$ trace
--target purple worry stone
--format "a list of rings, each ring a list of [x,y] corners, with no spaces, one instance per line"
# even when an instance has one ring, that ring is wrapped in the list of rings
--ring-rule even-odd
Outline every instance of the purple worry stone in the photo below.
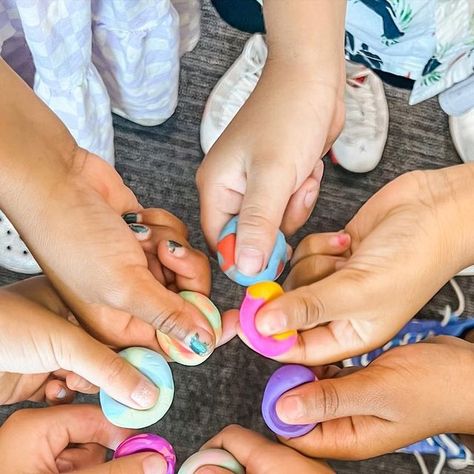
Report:
[[[316,381],[317,379],[313,372],[306,367],[299,365],[285,365],[275,371],[268,381],[265,389],[262,404],[262,414],[265,422],[270,429],[276,434],[288,438],[294,438],[302,436],[311,431],[317,424],[293,425],[285,423],[278,417],[276,410],[276,403],[282,395],[292,389],[304,384]]]
[[[166,474],[175,474],[176,456],[173,447],[167,440],[157,435],[149,433],[143,433],[131,437],[123,441],[116,449],[114,455],[114,459],[134,454],[146,452],[155,452],[161,454],[167,462],[167,469]]]

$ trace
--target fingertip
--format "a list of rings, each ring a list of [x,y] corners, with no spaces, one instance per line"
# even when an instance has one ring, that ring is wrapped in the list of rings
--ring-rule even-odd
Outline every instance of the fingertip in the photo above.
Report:
[[[66,383],[60,380],[52,380],[47,383],[45,390],[45,398],[46,402],[50,405],[67,404],[71,403],[74,399],[76,394],[74,390],[72,390],[68,387]]]
[[[330,245],[334,247],[336,249],[340,249],[341,252],[348,249],[350,247],[351,241],[351,235],[345,232],[342,232],[337,234],[330,237],[329,240]]]
[[[151,454],[144,458],[142,462],[143,472],[145,474],[166,474],[167,470],[167,463],[165,459],[161,455],[157,454]]]

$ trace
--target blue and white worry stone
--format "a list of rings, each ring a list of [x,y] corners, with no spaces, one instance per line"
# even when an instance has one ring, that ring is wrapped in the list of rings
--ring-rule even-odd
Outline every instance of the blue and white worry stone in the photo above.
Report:
[[[100,403],[105,417],[114,425],[125,428],[138,429],[154,424],[164,416],[170,407],[172,403],[174,395],[174,384],[171,370],[166,360],[159,354],[149,349],[138,347],[131,347],[120,352],[119,355],[136,368],[156,385],[159,389],[159,396],[157,402],[152,408],[144,410],[140,410],[129,407],[117,401],[111,397],[101,389],[100,392]]]
[[[217,255],[220,268],[231,280],[243,286],[250,286],[265,281],[276,281],[283,271],[288,260],[288,254],[286,241],[283,233],[279,230],[277,234],[274,247],[266,268],[256,275],[252,276],[245,275],[238,270],[235,258],[235,249],[238,220],[238,216],[234,216],[224,227],[219,236],[217,246]]]

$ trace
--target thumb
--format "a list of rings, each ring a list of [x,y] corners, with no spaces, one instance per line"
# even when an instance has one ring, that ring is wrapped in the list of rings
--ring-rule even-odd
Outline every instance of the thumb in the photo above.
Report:
[[[95,466],[84,470],[76,471],[79,474],[160,474],[167,474],[167,464],[165,460],[161,455],[154,453],[141,453],[114,460],[107,463]]]
[[[104,390],[110,396],[121,403],[136,409],[146,409],[151,407],[155,404],[158,397],[158,389],[151,381],[116,353],[86,333],[80,328],[68,324],[67,331],[63,331],[62,344],[59,352],[61,360],[57,360],[61,368],[71,371]]]
[[[327,379],[305,384],[282,395],[275,406],[278,416],[283,422],[291,424],[302,424],[317,423],[339,418],[354,416],[371,415],[377,416],[380,411],[381,397],[377,382],[371,376],[368,368],[336,379]]]
[[[180,342],[187,348],[198,355],[205,356],[212,352],[216,343],[214,333],[209,323],[205,317],[198,309],[175,293],[160,284],[146,268],[138,268],[124,298],[122,308],[148,323],[157,330]]]
[[[291,330],[305,330],[330,321],[348,319],[357,319],[360,314],[367,318],[371,311],[371,305],[374,301],[373,295],[377,295],[379,284],[368,274],[365,278],[361,278],[361,274],[346,267],[319,281],[310,285],[301,287],[286,293],[264,305],[256,317],[256,328],[264,335],[270,335],[279,334]],[[368,299],[368,293],[373,296]]]
[[[254,161],[247,173],[247,180],[246,189],[240,212],[237,231],[235,257],[239,271],[248,276],[253,276],[261,272],[266,266],[271,255],[276,239],[277,232],[281,225],[283,216],[293,191],[294,181],[279,160]]]

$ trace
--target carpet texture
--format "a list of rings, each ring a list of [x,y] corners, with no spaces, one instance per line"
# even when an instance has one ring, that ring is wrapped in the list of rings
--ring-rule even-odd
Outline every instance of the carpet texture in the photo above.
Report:
[[[199,224],[199,211],[194,176],[202,157],[199,142],[199,125],[205,102],[213,86],[240,53],[247,37],[222,23],[207,0],[203,4],[203,21],[202,38],[197,48],[183,58],[179,105],[173,117],[159,127],[145,128],[114,116],[117,169],[145,207],[164,207],[189,224],[191,243],[204,250],[205,246]],[[278,365],[256,355],[236,339],[214,353],[207,363],[193,368],[173,365],[176,388],[175,400],[167,416],[148,430],[167,437],[175,447],[181,462],[200,447],[208,438],[230,423],[238,423],[270,436],[263,423],[258,409],[266,380]],[[318,204],[308,223],[290,242],[295,245],[307,233],[340,230],[368,198],[383,185],[404,172],[417,169],[439,168],[460,163],[449,136],[447,117],[440,109],[435,99],[413,107],[407,106],[408,93],[386,86],[390,115],[389,138],[382,161],[375,171],[364,175],[351,174],[327,161],[325,175]],[[419,473],[419,467],[412,456],[393,454],[364,462],[332,463],[338,473],[391,473],[398,474]],[[221,309],[236,307],[241,301],[242,289],[228,280],[218,269],[215,260],[213,264],[214,281],[212,298]],[[432,317],[447,304],[457,305],[452,289],[445,287],[421,312],[422,317]],[[458,278],[467,299],[466,315],[474,315],[474,278]],[[0,283],[5,284],[24,277],[0,269]],[[0,407],[1,422],[19,406]],[[437,461],[428,457],[427,462],[431,470]],[[96,401],[96,397],[79,397],[80,401]],[[474,467],[463,472],[474,473]],[[445,473],[455,472],[445,468]]]

